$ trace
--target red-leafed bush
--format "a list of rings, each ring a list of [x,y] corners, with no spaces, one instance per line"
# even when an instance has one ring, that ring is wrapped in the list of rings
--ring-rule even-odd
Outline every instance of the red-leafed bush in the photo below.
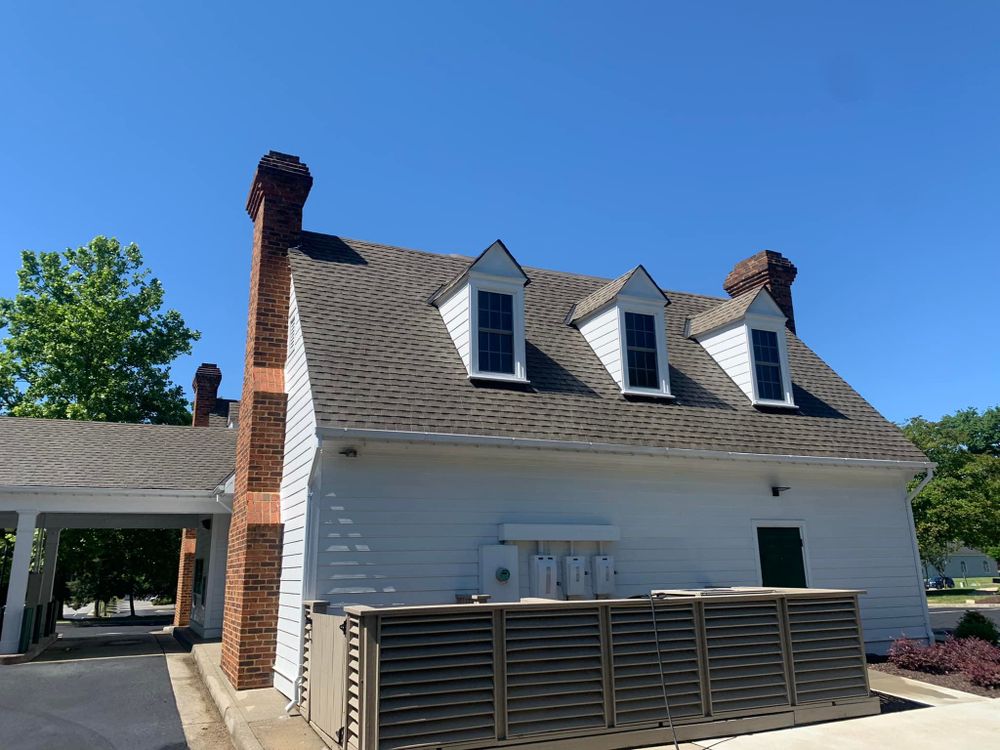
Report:
[[[906,638],[901,638],[893,642],[888,653],[889,662],[902,669],[938,674],[944,674],[955,671],[956,667],[952,654],[941,644],[926,646]]]
[[[964,671],[971,665],[982,664],[1000,664],[1000,648],[978,638],[963,638],[959,639],[949,639],[942,646],[957,669]]]
[[[1000,662],[973,662],[968,664],[963,667],[963,672],[972,684],[986,688],[1000,688]]]

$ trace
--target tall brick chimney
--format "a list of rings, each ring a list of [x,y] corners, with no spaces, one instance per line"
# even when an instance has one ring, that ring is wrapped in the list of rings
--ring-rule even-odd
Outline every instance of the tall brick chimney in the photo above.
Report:
[[[194,528],[182,529],[178,570],[177,589],[173,624],[178,627],[189,626],[193,592],[194,564],[196,550],[197,532]],[[210,415],[216,404],[222,376],[221,370],[213,363],[203,363],[196,370],[192,385],[194,396],[192,427],[208,427],[210,423]]]
[[[275,651],[282,541],[279,496],[283,465],[284,439],[287,398],[283,379],[285,359],[291,278],[287,250],[300,242],[303,207],[313,182],[308,169],[297,157],[271,151],[260,160],[250,190],[246,208],[254,224],[245,369],[237,443],[234,499],[229,538],[222,646],[222,669],[237,690],[270,686]]]
[[[768,250],[763,250],[736,264],[725,280],[723,288],[732,298],[762,286],[767,286],[770,293],[787,318],[787,327],[794,333],[795,327],[791,288],[797,274],[797,268],[779,252]]]
[[[203,363],[196,370],[192,385],[194,397],[192,426],[203,427],[209,426],[209,417],[217,402],[219,385],[222,379],[222,372],[215,363]]]

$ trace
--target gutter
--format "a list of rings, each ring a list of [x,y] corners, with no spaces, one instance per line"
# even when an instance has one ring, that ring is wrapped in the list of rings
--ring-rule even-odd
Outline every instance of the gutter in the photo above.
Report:
[[[349,439],[410,442],[457,445],[510,447],[525,449],[554,450],[627,455],[640,455],[717,460],[747,461],[789,464],[806,464],[904,470],[914,473],[921,471],[933,472],[934,464],[928,461],[913,461],[777,454],[766,454],[665,447],[641,446],[583,441],[570,441],[411,431],[378,430],[353,428],[319,427],[317,432],[320,439]]]

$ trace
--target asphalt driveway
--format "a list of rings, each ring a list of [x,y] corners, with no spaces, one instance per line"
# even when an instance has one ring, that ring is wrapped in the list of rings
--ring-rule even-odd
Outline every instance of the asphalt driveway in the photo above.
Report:
[[[94,633],[84,638],[62,638],[34,662],[0,668],[0,748],[7,750],[195,750],[202,748],[231,749],[226,730],[195,672],[191,656],[168,634],[150,631],[150,625],[111,628],[112,632]]]

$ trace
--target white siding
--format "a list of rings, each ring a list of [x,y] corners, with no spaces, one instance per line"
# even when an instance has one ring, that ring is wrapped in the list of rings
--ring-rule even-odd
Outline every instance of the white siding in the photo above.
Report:
[[[753,522],[794,520],[803,523],[808,581],[812,587],[866,588],[862,601],[865,635],[871,649],[884,649],[891,638],[904,632],[917,638],[926,636],[925,606],[905,503],[905,477],[900,473],[872,470],[665,459],[492,449],[437,448],[369,443],[353,458],[343,458],[335,450],[324,450],[321,487],[317,489],[316,596],[340,607],[349,604],[385,605],[453,602],[456,593],[474,593],[478,587],[478,546],[497,543],[498,523],[614,524],[620,528],[622,541],[606,545],[616,562],[618,594],[624,597],[657,588],[760,584]],[[527,564],[536,544],[519,542],[522,595],[528,595]],[[597,554],[597,543],[577,543],[576,554]],[[771,497],[770,487],[776,483],[793,488],[778,498]],[[554,542],[548,552],[568,555],[569,544]]]
[[[465,284],[439,305],[439,311],[467,370],[470,365],[470,318],[469,285]]]
[[[618,308],[613,305],[607,309],[581,322],[578,326],[580,331],[620,388],[624,388],[624,380]]]
[[[752,402],[754,397],[751,376],[751,360],[745,325],[742,321],[730,327],[720,329],[697,339],[718,364],[741,389]]]
[[[285,387],[288,395],[283,476],[281,487],[281,519],[284,526],[283,550],[274,681],[275,687],[291,698],[300,660],[301,619],[303,595],[303,565],[305,550],[305,531],[310,478],[316,451],[316,423],[295,294],[294,284],[291,291],[288,339],[288,352],[285,369]]]

